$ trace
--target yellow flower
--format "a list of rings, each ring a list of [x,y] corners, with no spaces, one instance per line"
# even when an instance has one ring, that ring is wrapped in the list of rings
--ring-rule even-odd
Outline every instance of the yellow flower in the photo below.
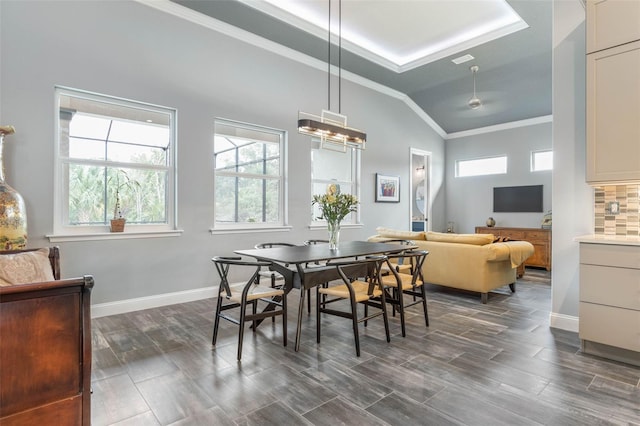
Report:
[[[322,195],[313,195],[312,205],[318,204],[322,214],[318,219],[324,219],[329,222],[338,223],[344,219],[349,213],[357,211],[358,198],[350,194],[345,194],[339,193],[336,186],[332,184],[327,189],[327,193]],[[335,194],[332,193],[331,187],[332,185],[336,187]]]

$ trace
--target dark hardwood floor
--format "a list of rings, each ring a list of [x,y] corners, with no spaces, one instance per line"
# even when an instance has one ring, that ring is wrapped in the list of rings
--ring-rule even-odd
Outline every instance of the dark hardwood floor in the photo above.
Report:
[[[640,368],[581,354],[577,334],[549,329],[550,289],[548,272],[528,268],[514,295],[507,286],[490,294],[488,304],[481,305],[479,295],[428,286],[430,327],[426,329],[419,305],[409,309],[406,339],[400,336],[399,318],[390,318],[391,343],[385,341],[381,317],[370,321],[366,329],[361,325],[362,357],[356,358],[350,321],[336,317],[323,317],[322,343],[315,344],[315,315],[304,317],[301,351],[293,350],[298,291],[289,295],[289,346],[282,347],[281,321],[263,323],[256,333],[246,332],[242,362],[236,363],[237,326],[222,321],[217,347],[211,346],[214,303],[212,299],[93,319],[93,378],[92,411],[93,425],[504,425],[640,425]]]

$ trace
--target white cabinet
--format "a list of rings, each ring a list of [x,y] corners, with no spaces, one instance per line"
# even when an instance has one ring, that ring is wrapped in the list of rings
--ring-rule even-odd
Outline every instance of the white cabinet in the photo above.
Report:
[[[587,0],[586,6],[587,20],[587,54],[600,50],[609,48],[640,39],[640,1],[636,0]]]
[[[587,55],[586,121],[587,125],[587,161],[586,168],[587,182],[592,184],[613,183],[620,183],[640,180],[640,40]]]
[[[626,245],[580,243],[580,308],[579,333],[585,352],[633,363],[640,366],[640,246]],[[623,352],[615,352],[619,348]]]

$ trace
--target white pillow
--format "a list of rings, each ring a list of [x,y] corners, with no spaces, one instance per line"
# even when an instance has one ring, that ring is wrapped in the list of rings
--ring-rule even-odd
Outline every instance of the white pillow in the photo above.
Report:
[[[49,258],[49,248],[42,248],[37,250],[27,252],[11,254],[0,254],[0,286],[6,286],[36,282],[45,282],[54,280],[51,264]]]

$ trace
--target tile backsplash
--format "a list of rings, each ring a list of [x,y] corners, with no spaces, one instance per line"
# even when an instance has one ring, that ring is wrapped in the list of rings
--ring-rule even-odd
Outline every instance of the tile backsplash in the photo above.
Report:
[[[612,185],[595,187],[595,215],[594,234],[629,236],[640,236],[640,202],[639,198],[640,184],[633,184],[631,185]],[[615,211],[615,202],[618,202],[618,215],[612,213]]]

